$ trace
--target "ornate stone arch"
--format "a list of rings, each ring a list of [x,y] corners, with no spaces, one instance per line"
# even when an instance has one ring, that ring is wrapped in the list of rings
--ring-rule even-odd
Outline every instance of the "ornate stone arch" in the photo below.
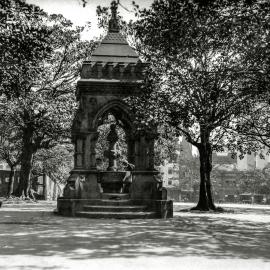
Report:
[[[98,110],[93,119],[90,127],[96,130],[98,127],[100,123],[100,119],[107,113],[109,113],[113,114],[116,119],[121,121],[123,123],[123,127],[122,127],[128,135],[132,132],[133,127],[132,123],[133,119],[133,116],[130,111],[128,106],[124,101],[117,99],[106,102],[99,110]]]
[[[97,112],[92,120],[91,126],[93,130],[97,130],[99,125],[103,123],[98,121],[103,118],[102,117],[106,115],[107,113],[111,113],[120,123],[118,124],[122,123],[122,127],[125,132],[126,138],[127,148],[128,146],[127,153],[127,158],[129,162],[133,164],[135,161],[134,149],[135,147],[134,130],[134,126],[133,121],[134,117],[130,111],[129,107],[128,106],[123,100],[118,99],[114,99],[105,103]]]

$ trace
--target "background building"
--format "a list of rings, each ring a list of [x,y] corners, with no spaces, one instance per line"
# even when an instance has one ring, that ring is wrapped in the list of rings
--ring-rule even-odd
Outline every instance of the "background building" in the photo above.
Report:
[[[58,196],[62,193],[62,189],[63,187],[51,180],[48,176],[44,174],[44,175],[32,178],[32,190],[33,188],[35,198],[41,200],[56,200]],[[0,162],[0,197],[4,197],[7,195],[8,189],[9,179],[10,169],[8,165],[4,162]],[[14,191],[15,191],[19,183],[19,171],[18,169],[15,173],[14,186]]]
[[[245,155],[241,160],[238,156],[233,159],[230,153],[213,153],[213,160],[212,180],[214,197],[216,202],[235,202],[241,200],[241,197],[246,198],[242,201],[251,202],[257,196],[262,195],[260,199],[256,200],[259,202],[265,201],[270,195],[270,157],[265,150],[264,154],[264,158],[256,154]],[[197,197],[199,193],[199,184],[200,180],[199,169],[200,165],[198,156],[196,150],[184,139],[178,142],[177,148],[178,150],[175,159],[170,162],[166,162],[160,168],[163,178],[163,184],[167,189],[170,198],[179,201],[197,201]]]

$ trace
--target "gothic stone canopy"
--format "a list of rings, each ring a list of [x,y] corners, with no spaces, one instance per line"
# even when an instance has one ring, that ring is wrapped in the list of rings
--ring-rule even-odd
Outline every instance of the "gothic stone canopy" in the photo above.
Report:
[[[109,23],[109,29],[107,34],[96,49],[94,51],[89,60],[84,62],[82,67],[81,78],[78,82],[79,95],[80,93],[85,92],[94,94],[101,93],[105,95],[116,94],[128,95],[138,93],[139,86],[142,82],[144,77],[143,72],[146,64],[142,63],[134,49],[130,47],[126,40],[120,32],[116,17],[116,10],[112,9],[112,17]]]
[[[133,124],[134,118],[128,105],[125,101],[125,97],[131,97],[139,95],[141,90],[144,77],[144,69],[146,65],[139,58],[136,52],[129,45],[126,40],[120,32],[117,20],[117,7],[113,2],[111,7],[112,13],[109,23],[108,33],[91,55],[90,59],[84,62],[82,67],[81,78],[77,84],[77,99],[79,102],[79,107],[73,122],[72,133],[73,140],[75,144],[76,159],[81,161],[77,163],[77,167],[86,168],[95,168],[95,146],[98,135],[97,129],[108,113],[112,114],[117,120],[122,123],[127,137],[136,140],[134,136],[138,133]],[[153,167],[151,159],[147,159],[148,165],[144,165],[145,168]],[[130,153],[134,151],[134,142],[130,144]],[[134,157],[128,159],[133,162]],[[152,150],[147,153],[152,155]]]

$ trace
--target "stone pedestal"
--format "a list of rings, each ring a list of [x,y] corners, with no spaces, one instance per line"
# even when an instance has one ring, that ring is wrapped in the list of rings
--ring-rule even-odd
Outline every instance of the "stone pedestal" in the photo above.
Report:
[[[133,174],[133,180],[131,186],[131,191],[130,193],[131,199],[138,200],[153,200],[157,199],[161,200],[161,196],[159,196],[158,185],[157,180],[156,182],[155,176],[159,173],[156,171],[134,171]]]

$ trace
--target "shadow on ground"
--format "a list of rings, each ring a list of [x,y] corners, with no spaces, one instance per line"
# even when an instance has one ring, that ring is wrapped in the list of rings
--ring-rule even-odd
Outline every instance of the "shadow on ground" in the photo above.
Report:
[[[118,258],[122,257],[131,258],[142,256],[173,256],[177,257],[192,256],[202,256],[210,258],[246,259],[251,258],[270,261],[270,224],[251,222],[225,218],[220,215],[181,215],[169,220],[116,220],[73,218],[59,217],[47,212],[36,215],[26,209],[18,211],[0,211],[0,255],[18,255],[47,256],[56,255],[72,259]]]

